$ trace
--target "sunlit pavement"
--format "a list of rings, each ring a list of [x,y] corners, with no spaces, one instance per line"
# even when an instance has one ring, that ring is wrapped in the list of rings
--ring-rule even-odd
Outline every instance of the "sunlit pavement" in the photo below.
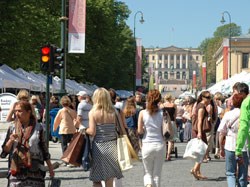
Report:
[[[172,161],[166,161],[163,166],[161,184],[162,187],[174,187],[172,186],[179,187],[225,187],[227,186],[225,174],[225,164],[224,160],[217,160],[213,159],[213,155],[211,155],[212,159],[210,162],[202,164],[202,174],[209,178],[206,180],[197,180],[190,174],[190,170],[194,164],[191,160],[187,160],[182,158],[185,150],[186,143],[174,143],[177,148],[178,156],[176,159],[174,154],[172,154]],[[55,172],[56,177],[61,178],[61,187],[92,187],[92,182],[88,178],[90,172],[85,172],[79,167],[75,167],[71,168],[66,166],[61,165]],[[131,170],[124,172],[124,177],[122,181],[124,187],[143,187],[143,167],[141,162],[135,162],[134,166]],[[61,148],[60,143],[54,143],[50,142],[49,147],[52,159],[52,162],[61,162],[60,158],[61,156]],[[0,159],[0,171],[7,171],[7,159]],[[7,185],[7,178],[0,178],[0,186],[3,187]],[[46,184],[49,182],[46,180]]]

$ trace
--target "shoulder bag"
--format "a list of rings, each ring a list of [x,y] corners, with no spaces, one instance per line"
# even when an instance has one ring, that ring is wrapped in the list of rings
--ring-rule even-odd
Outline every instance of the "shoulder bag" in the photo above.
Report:
[[[165,110],[163,110],[163,117],[162,132],[163,136],[166,141],[173,138],[174,134],[174,132],[172,126],[171,119],[167,111]]]

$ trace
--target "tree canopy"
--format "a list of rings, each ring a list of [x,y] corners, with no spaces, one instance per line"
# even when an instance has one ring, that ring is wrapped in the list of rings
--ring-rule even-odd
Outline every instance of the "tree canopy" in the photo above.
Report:
[[[80,82],[88,82],[93,83],[99,86],[123,89],[128,89],[132,90],[133,76],[132,72],[135,61],[135,46],[132,31],[125,22],[130,13],[129,9],[125,3],[113,0],[87,0],[86,15],[86,33],[85,54],[67,54],[66,75],[67,78],[72,78]],[[27,71],[31,71],[40,72],[40,67],[39,60],[40,56],[39,51],[40,47],[45,44],[50,43],[60,46],[60,23],[59,18],[61,14],[61,6],[60,1],[51,1],[45,2],[41,0],[25,0],[19,1],[5,0],[0,2],[0,14],[1,18],[0,27],[0,45],[2,48],[0,56],[0,63],[8,65],[13,68],[21,67]]]
[[[216,63],[214,58],[213,57],[213,56],[217,50],[218,50],[221,45],[223,38],[225,38],[229,37],[230,29],[230,25],[231,27],[231,37],[236,36],[240,36],[242,32],[241,29],[242,28],[234,23],[232,23],[230,24],[232,25],[228,24],[218,27],[214,33],[212,38],[207,38],[202,41],[199,47],[200,50],[204,56],[204,60],[207,64],[207,85],[209,85],[211,83],[215,83],[216,81]]]

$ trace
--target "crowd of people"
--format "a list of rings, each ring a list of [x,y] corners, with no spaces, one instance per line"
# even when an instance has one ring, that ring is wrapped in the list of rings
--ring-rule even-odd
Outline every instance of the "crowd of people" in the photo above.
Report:
[[[51,112],[57,109],[51,122],[53,132],[58,131],[63,154],[67,148],[73,136],[77,131],[89,135],[91,142],[92,162],[89,179],[93,182],[93,187],[102,187],[101,181],[105,182],[106,187],[118,186],[121,182],[123,175],[118,163],[116,115],[119,115],[123,126],[136,154],[141,158],[144,169],[144,187],[160,187],[162,166],[164,161],[171,161],[171,153],[176,142],[188,142],[194,138],[198,138],[208,145],[204,158],[202,162],[196,162],[190,172],[196,180],[208,179],[201,172],[201,165],[212,160],[210,155],[214,153],[214,159],[225,159],[226,165],[225,171],[227,178],[228,186],[235,186],[246,187],[248,180],[248,146],[250,114],[249,98],[249,87],[244,83],[236,83],[233,88],[233,93],[229,98],[218,92],[213,94],[206,90],[201,92],[196,99],[190,96],[181,99],[175,98],[170,94],[163,95],[157,90],[150,90],[145,97],[139,91],[129,98],[121,99],[116,93],[114,89],[97,88],[92,95],[84,91],[80,91],[76,96],[51,97],[49,108]],[[6,157],[9,153],[9,165],[8,186],[44,186],[45,171],[34,167],[47,163],[51,177],[55,176],[49,154],[44,138],[44,128],[41,124],[45,122],[45,104],[44,97],[29,94],[26,90],[20,90],[17,96],[17,102],[11,107],[7,116],[7,121],[11,123],[5,140],[2,146],[3,150],[0,157]],[[162,135],[163,113],[169,113],[173,135],[171,139],[166,140]],[[72,166],[68,163],[62,163],[66,166]],[[209,125],[209,129],[204,128]]]

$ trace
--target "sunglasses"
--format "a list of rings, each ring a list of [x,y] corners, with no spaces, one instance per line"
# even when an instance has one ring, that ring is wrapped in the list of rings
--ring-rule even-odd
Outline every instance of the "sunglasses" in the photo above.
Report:
[[[201,96],[207,99],[211,99],[211,96]]]

